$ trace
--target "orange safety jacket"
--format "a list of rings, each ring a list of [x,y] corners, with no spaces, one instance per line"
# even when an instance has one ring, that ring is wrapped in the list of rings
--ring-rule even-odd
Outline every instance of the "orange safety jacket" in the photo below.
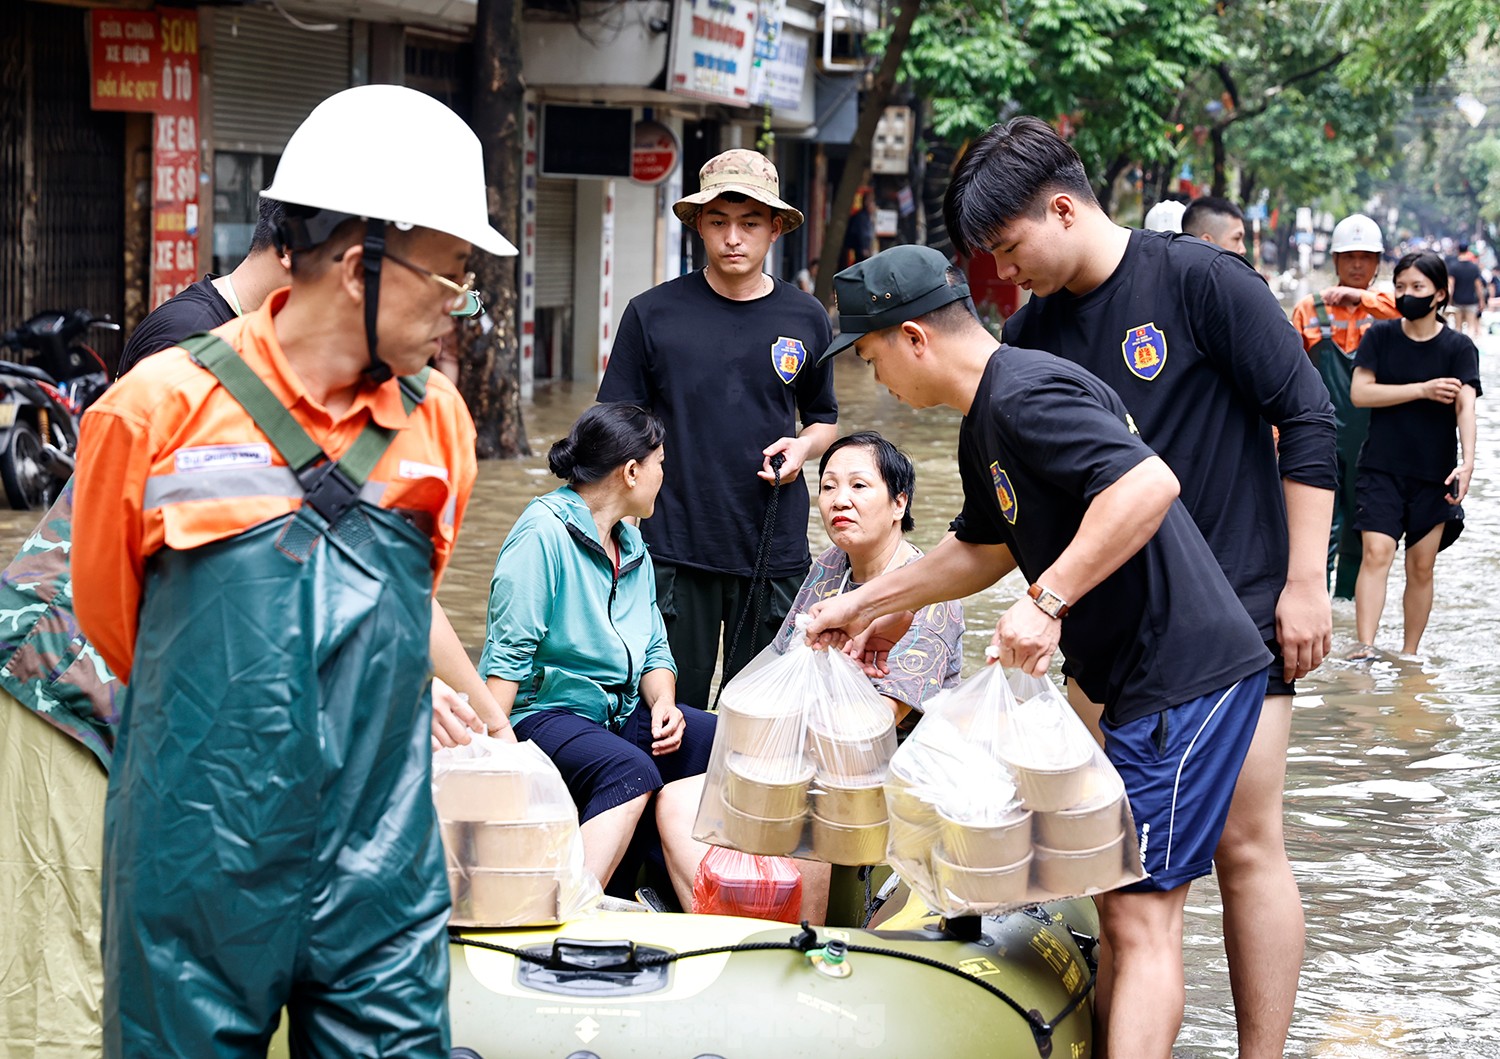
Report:
[[[1345,354],[1353,354],[1370,323],[1377,319],[1390,319],[1399,316],[1395,308],[1394,295],[1388,292],[1364,291],[1359,307],[1326,306],[1332,328],[1331,338]],[[1292,310],[1291,321],[1301,334],[1305,349],[1309,351],[1320,341],[1322,334],[1312,295],[1307,295],[1298,301]]]
[[[282,455],[211,373],[193,362],[186,351],[176,347],[145,360],[112,387],[82,418],[76,482],[72,560],[76,612],[81,629],[116,674],[129,681],[147,559],[163,547],[185,552],[235,536],[256,525],[289,514],[302,506],[302,490]],[[341,459],[370,419],[397,433],[361,490],[361,500],[402,513],[432,538],[434,588],[448,560],[477,474],[474,424],[459,393],[441,373],[431,372],[424,399],[408,416],[397,379],[359,389],[351,407],[336,419],[310,397],[279,346],[272,320],[290,294],[286,288],[271,295],[260,309],[214,330],[230,343],[331,460]]]

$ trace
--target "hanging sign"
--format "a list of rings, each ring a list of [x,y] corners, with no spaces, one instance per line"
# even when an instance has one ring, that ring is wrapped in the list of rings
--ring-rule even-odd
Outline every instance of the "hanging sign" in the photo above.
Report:
[[[96,9],[90,12],[91,69],[90,84],[90,105],[95,110],[150,112],[157,108],[162,88],[161,54],[159,48],[159,20],[157,12]]]
[[[158,9],[160,35],[160,91],[155,108],[153,144],[153,197],[150,302],[153,309],[198,279],[199,110],[198,16],[195,10]]]
[[[677,167],[680,151],[677,138],[670,128],[656,121],[640,121],[635,124],[631,176],[634,181],[644,184],[658,184],[667,179]]]
[[[750,81],[754,60],[758,4],[749,0],[676,0],[667,87],[674,92],[720,103],[743,107],[750,106]]]

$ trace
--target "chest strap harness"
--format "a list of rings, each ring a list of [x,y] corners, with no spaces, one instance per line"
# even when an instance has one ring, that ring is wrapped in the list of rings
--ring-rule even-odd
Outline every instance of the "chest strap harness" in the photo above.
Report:
[[[1327,309],[1320,292],[1313,292],[1313,304],[1320,330],[1322,340],[1329,340],[1332,336],[1332,324]]]
[[[361,488],[397,434],[369,419],[343,457],[336,461],[329,457],[229,343],[212,334],[199,333],[179,344],[191,354],[193,361],[213,374],[285,459],[303,488],[305,504],[311,507],[332,527],[358,502]],[[415,375],[397,377],[405,412],[410,416],[423,401],[431,368],[425,367]]]

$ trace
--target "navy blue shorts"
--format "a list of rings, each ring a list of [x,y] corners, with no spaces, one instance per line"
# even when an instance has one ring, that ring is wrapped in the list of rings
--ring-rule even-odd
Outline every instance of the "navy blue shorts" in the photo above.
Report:
[[[522,718],[515,726],[517,740],[532,740],[555,762],[580,812],[580,823],[644,794],[658,790],[665,784],[706,772],[715,732],[716,716],[691,706],[680,706],[687,725],[678,751],[653,758],[650,708],[642,701],[616,733],[598,723],[563,709],[546,709]]]
[[[1129,891],[1169,891],[1211,872],[1214,855],[1222,834],[1239,773],[1255,734],[1266,691],[1266,674],[1263,670],[1229,687],[1119,726],[1103,725],[1106,754],[1124,780],[1147,878],[1122,889]]]

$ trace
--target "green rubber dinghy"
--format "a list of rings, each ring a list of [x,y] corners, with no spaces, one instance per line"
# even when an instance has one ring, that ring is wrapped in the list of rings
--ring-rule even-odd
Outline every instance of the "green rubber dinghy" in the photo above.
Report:
[[[454,1059],[726,1059],[844,1055],[906,1057],[1082,1059],[1092,1053],[1092,953],[1098,918],[1087,900],[1042,906],[1005,916],[942,923],[934,916],[895,917],[878,930],[814,928],[805,932],[792,924],[724,916],[603,912],[548,930],[470,931],[453,936],[450,1011]]]
[[[897,910],[873,928],[815,927],[733,916],[600,910],[555,927],[485,930],[450,928],[451,1059],[746,1059],[851,1056],[962,1059],[1085,1059],[1092,1054],[1093,971],[1099,920],[1092,900],[1080,899],[1037,906],[1003,916],[969,917],[947,922],[929,912],[902,884],[886,905]],[[867,918],[851,906],[864,904],[837,879],[850,870],[836,868],[835,889],[829,916],[848,922]],[[284,1019],[269,1048],[270,1059],[288,1057]]]
[[[786,923],[728,916],[602,911],[553,928],[452,932],[450,1002],[453,1059],[745,1059],[850,1056],[963,1059],[1085,1059],[1092,1054],[1093,956],[1099,925],[1092,901],[1084,899],[1034,907],[1002,917],[972,917],[945,924],[912,900],[878,929],[802,928]],[[268,1052],[272,1059],[288,1056],[284,1020]]]

